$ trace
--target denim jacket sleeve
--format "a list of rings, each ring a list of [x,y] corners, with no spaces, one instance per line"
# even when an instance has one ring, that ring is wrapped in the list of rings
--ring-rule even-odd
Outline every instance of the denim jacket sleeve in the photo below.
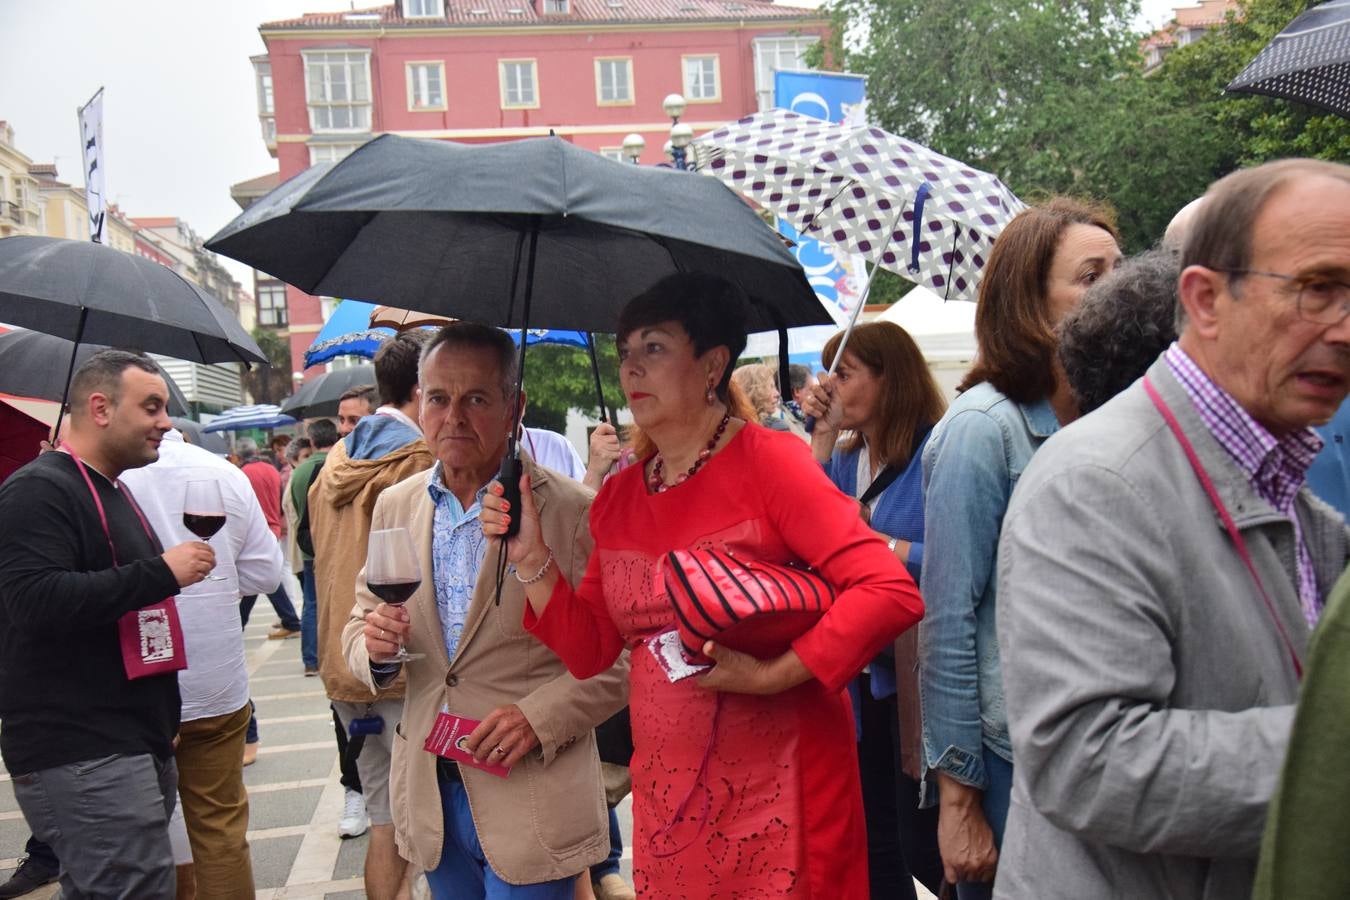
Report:
[[[924,543],[933,549],[925,554],[920,588],[928,611],[920,627],[920,686],[926,766],[982,790],[988,783],[984,765],[977,642],[977,608],[994,589],[996,553],[1001,524],[1011,491],[1003,425],[985,410],[967,409],[946,420],[925,449],[923,457],[925,525]]]

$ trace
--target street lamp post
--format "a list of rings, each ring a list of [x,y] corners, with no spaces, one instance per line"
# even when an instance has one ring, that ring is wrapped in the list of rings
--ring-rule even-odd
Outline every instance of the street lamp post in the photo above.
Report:
[[[623,156],[630,160],[635,165],[639,163],[642,154],[645,148],[646,143],[641,134],[635,133],[630,133],[623,139],[621,152]]]
[[[670,152],[675,168],[685,171],[688,167],[686,160],[686,149],[693,140],[694,134],[692,127],[679,121],[686,108],[686,100],[681,94],[675,93],[666,96],[663,102],[663,110],[673,120],[670,132]]]

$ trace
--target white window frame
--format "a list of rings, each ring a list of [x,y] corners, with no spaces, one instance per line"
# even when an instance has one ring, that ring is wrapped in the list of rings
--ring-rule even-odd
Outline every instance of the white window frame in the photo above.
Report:
[[[412,112],[443,111],[447,110],[444,69],[444,61],[437,60],[406,61],[405,66],[407,89],[407,109]],[[434,85],[439,101],[435,103],[425,102],[431,98],[420,96]],[[425,73],[435,71],[435,79],[434,83],[428,78],[421,77],[419,73]]]
[[[255,73],[257,92],[257,100],[259,115],[265,117],[273,116],[275,112],[274,91],[274,84],[271,69],[270,62],[260,62],[255,64]]]
[[[719,103],[722,99],[722,81],[720,73],[720,54],[691,54],[681,56],[681,73],[685,99],[688,104],[709,103]],[[712,68],[714,84],[714,92],[710,97],[702,91],[694,91],[694,82],[691,78],[691,63],[699,66],[698,74],[701,79],[706,74],[705,63],[712,61]]]
[[[632,57],[599,57],[594,60],[596,93],[596,101],[598,106],[635,106],[634,69]],[[618,70],[623,72],[623,85],[626,96],[605,97],[604,75],[606,68],[615,64],[622,64]]]
[[[533,58],[498,59],[500,97],[502,109],[538,109],[540,105],[539,77],[537,59]],[[522,99],[516,102],[510,102],[508,83],[508,67],[528,65],[531,78],[530,88],[531,98],[528,102]]]
[[[626,163],[631,162],[624,154],[623,146],[608,146],[600,148],[597,152],[602,156],[608,159],[619,162]]]
[[[543,0],[543,15],[565,15],[570,14],[570,0]]]
[[[289,326],[288,303],[285,283],[258,284],[257,306],[258,324],[265,326],[283,328]],[[280,299],[278,304],[274,298],[279,295]],[[282,321],[277,321],[279,311]],[[265,305],[264,297],[268,298]]]
[[[819,35],[781,35],[768,37],[758,37],[753,40],[753,56],[756,91],[759,111],[766,111],[774,106],[774,72],[797,70],[805,68],[802,58],[806,51],[820,41]],[[783,65],[785,51],[791,53],[791,66]]]
[[[325,162],[337,162],[349,155],[362,145],[359,143],[313,143],[308,145],[311,166]]]
[[[306,99],[312,133],[370,133],[373,108],[370,71],[370,51],[365,49],[342,49],[338,50],[303,50]],[[349,77],[345,87],[348,98],[336,101],[331,98],[335,82],[331,77],[330,65],[343,65],[347,77],[356,74],[364,83],[364,99],[355,99],[357,80]],[[315,97],[311,66],[324,65],[324,96]],[[332,123],[334,110],[348,110],[350,121],[349,127],[334,127]],[[328,113],[328,125],[321,125],[321,114]],[[331,58],[344,57],[340,62]]]
[[[444,5],[444,0],[403,0],[403,15],[405,19],[441,19],[445,18]],[[415,7],[418,11],[414,12]]]

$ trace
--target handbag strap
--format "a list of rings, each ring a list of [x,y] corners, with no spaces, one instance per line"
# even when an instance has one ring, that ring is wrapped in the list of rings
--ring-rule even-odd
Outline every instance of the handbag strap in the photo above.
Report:
[[[712,804],[711,791],[704,782],[711,759],[717,735],[724,694],[719,691],[716,695],[710,733],[699,768],[688,791],[676,808],[670,821],[654,830],[648,840],[648,849],[653,858],[664,859],[676,855],[692,844],[707,826]],[[704,792],[702,808],[697,817],[698,829],[687,841],[671,850],[657,850],[655,844],[658,837],[669,835],[677,825],[689,818],[688,808],[694,794],[701,786]]]
[[[1290,656],[1297,678],[1301,681],[1303,674],[1302,666],[1292,641],[1254,565],[1242,536],[1199,458],[1172,411],[1146,375],[1143,380],[1144,389],[1152,402],[1164,419],[1181,446],[1193,470],[1222,521],[1238,553],[1246,567]]]
[[[886,490],[904,471],[901,467],[888,464],[881,471],[872,481],[864,493],[859,498],[859,503],[865,506],[873,499]],[[911,463],[933,427],[931,424],[926,428],[918,431],[915,436],[909,458]]]
[[[68,443],[62,441],[59,447],[71,457],[86,484],[95,505],[101,525],[111,553],[114,567],[119,566],[115,546],[111,536],[108,521],[104,507],[85,465],[78,455]],[[114,484],[128,500],[146,534],[154,545],[156,540],[143,513],[133,497],[117,480]]]

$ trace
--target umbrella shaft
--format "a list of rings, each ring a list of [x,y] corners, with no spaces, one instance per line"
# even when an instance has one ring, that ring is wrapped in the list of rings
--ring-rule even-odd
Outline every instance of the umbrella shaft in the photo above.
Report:
[[[58,408],[58,417],[51,438],[53,443],[59,440],[61,427],[65,409],[69,401],[69,395],[79,347],[85,327],[89,308],[81,306],[79,318],[66,379],[61,402]]]

